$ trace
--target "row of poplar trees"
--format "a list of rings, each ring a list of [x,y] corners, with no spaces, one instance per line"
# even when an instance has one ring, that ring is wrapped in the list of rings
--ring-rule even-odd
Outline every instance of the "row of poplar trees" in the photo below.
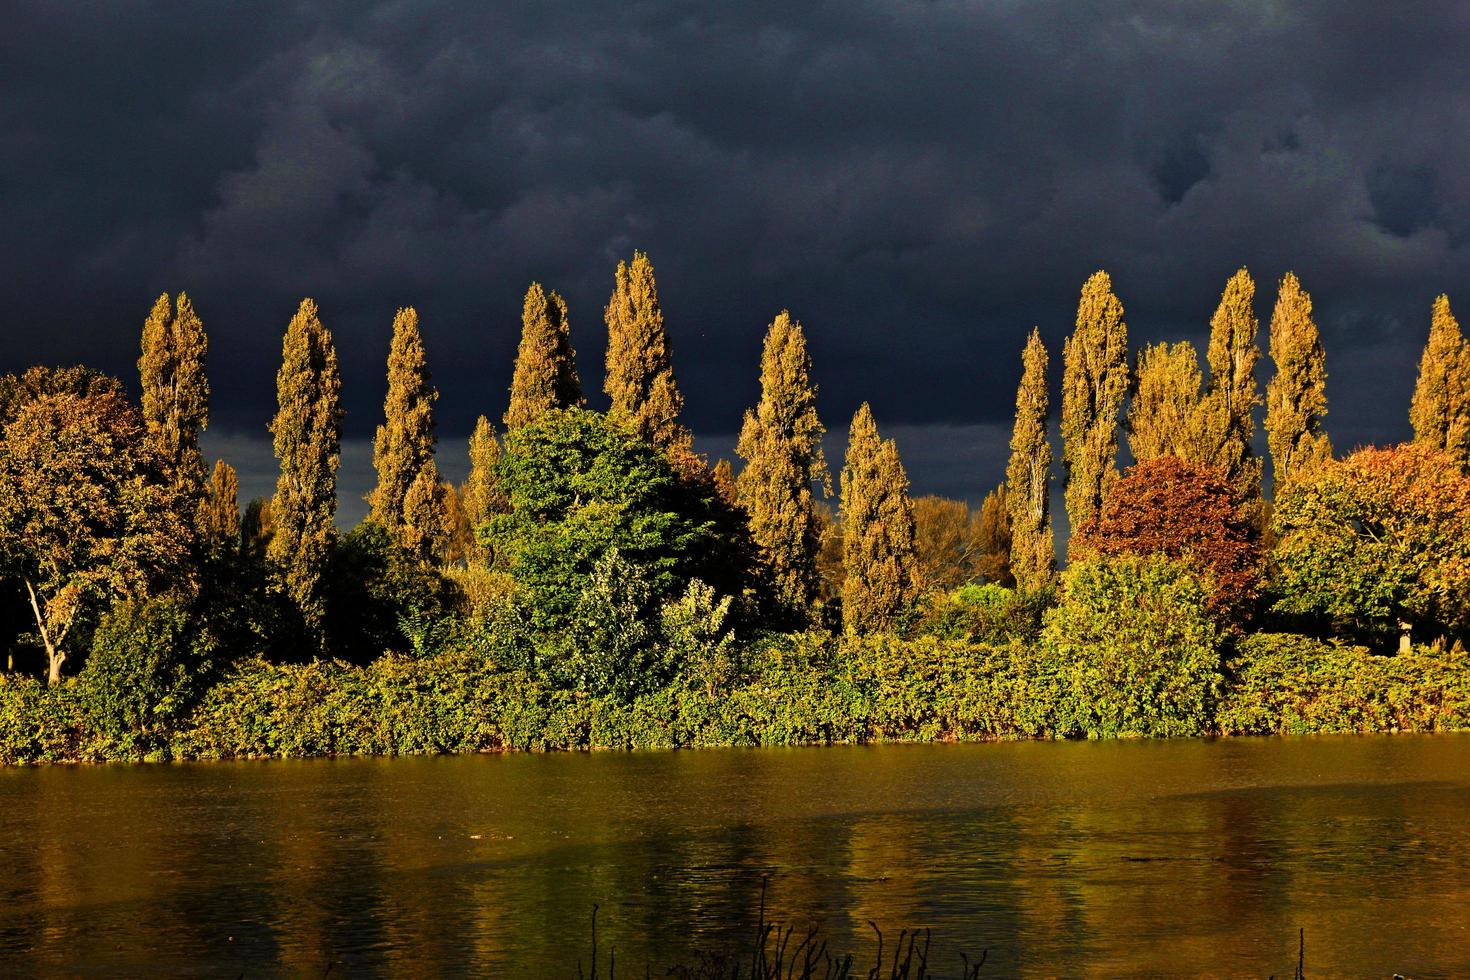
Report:
[[[321,640],[326,608],[325,574],[334,542],[342,424],[341,381],[335,346],[313,299],[304,299],[286,329],[277,379],[278,408],[270,426],[280,470],[275,493],[268,501],[252,501],[241,520],[236,472],[222,460],[207,474],[198,439],[208,422],[207,339],[187,295],[160,297],[144,327],[141,368],[144,414],[197,514],[202,538],[210,548],[241,539],[257,544],[309,635]],[[818,596],[821,529],[815,494],[831,492],[805,336],[800,323],[783,310],[768,327],[762,355],[760,403],[746,413],[736,452],[744,463],[737,477],[726,459],[710,467],[692,450],[692,433],[679,421],[685,404],[676,380],[652,265],[645,254],[636,252],[630,262],[619,262],[605,316],[609,337],[604,385],[610,412],[664,452],[684,479],[708,486],[741,511],[779,605],[788,611],[809,612]],[[416,311],[405,307],[394,316],[383,418],[373,441],[377,484],[368,496],[369,519],[382,527],[397,546],[424,562],[486,560],[489,556],[474,532],[507,506],[494,477],[502,448],[493,424],[481,415],[469,441],[470,473],[458,488],[442,479],[437,468],[434,405],[436,400]],[[845,581],[843,596],[847,627],[864,630],[887,626],[916,595],[913,505],[895,443],[881,438],[866,403],[855,414],[841,483]],[[564,298],[534,282],[524,297],[521,337],[502,423],[506,433],[535,421],[547,411],[586,407]]]
[[[1254,281],[1243,268],[1229,279],[1213,316],[1204,377],[1195,348],[1187,342],[1146,345],[1130,371],[1123,307],[1106,272],[1096,272],[1082,287],[1074,330],[1064,343],[1061,418],[1067,518],[1074,530],[1096,519],[1118,475],[1119,423],[1136,462],[1170,456],[1223,473],[1235,502],[1263,529],[1267,510],[1262,491],[1263,461],[1252,452],[1256,407],[1263,403],[1254,374],[1260,355]],[[1265,391],[1265,427],[1276,487],[1285,485],[1333,455],[1322,421],[1327,411],[1324,352],[1310,297],[1292,272],[1281,279],[1269,327],[1269,352],[1276,370]],[[1049,502],[1052,457],[1048,437],[1047,350],[1034,329],[1024,349],[1006,486],[1011,529],[1011,570],[1020,589],[1048,587],[1056,571]],[[1470,466],[1470,349],[1444,295],[1433,302],[1429,340],[1423,354],[1410,414],[1416,441],[1452,453],[1463,465]]]

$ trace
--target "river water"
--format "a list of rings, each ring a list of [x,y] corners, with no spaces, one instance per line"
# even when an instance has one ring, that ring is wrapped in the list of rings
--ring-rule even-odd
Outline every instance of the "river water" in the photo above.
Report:
[[[831,948],[871,956],[873,919],[893,939],[901,927],[933,927],[931,968],[955,976],[963,953],[989,953],[982,975],[1292,975],[1303,928],[1308,975],[1470,974],[1470,735],[763,749],[0,769],[0,974],[87,973],[94,975],[422,975],[569,976],[589,967],[591,906],[598,903],[601,962],[615,948],[619,975],[658,975],[697,952],[748,944],[765,880],[771,919],[820,927]]]

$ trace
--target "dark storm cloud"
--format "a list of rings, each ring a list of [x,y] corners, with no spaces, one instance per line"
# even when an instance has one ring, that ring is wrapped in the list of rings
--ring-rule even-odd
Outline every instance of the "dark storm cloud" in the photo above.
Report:
[[[917,488],[976,495],[999,476],[1022,338],[1034,322],[1053,346],[1065,335],[1080,282],[1098,266],[1113,272],[1135,340],[1201,336],[1225,278],[1242,263],[1256,273],[1265,320],[1279,274],[1292,267],[1313,293],[1328,345],[1332,433],[1340,446],[1402,437],[1413,370],[1434,292],[1458,290],[1470,266],[1470,105],[1462,72],[1470,23],[1458,5],[1140,3],[524,4],[465,3],[167,5],[11,4],[0,49],[0,252],[7,341],[0,368],[80,358],[128,374],[142,317],[158,291],[189,289],[211,330],[216,445],[241,447],[264,432],[281,332],[301,295],[316,296],[342,350],[351,437],[363,439],[375,424],[388,331],[396,305],[418,305],[443,399],[441,431],[458,439],[478,414],[502,411],[524,286],[535,277],[568,295],[584,379],[600,377],[601,315],[615,260],[643,247],[655,261],[693,425],[724,448],[754,390],[760,335],[774,312],[789,306],[808,326],[827,424],[839,432],[862,398],[903,434]]]

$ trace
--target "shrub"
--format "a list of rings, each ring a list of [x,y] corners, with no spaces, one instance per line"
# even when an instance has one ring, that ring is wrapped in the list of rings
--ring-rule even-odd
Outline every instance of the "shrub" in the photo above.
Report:
[[[942,638],[999,644],[1015,640],[1034,641],[1039,633],[1043,613],[1054,603],[1055,593],[1050,589],[1023,592],[993,584],[966,584],[951,592],[928,596],[915,628],[918,633]]]
[[[1162,557],[1123,556],[1075,562],[1065,575],[1061,604],[1046,614],[1037,680],[1043,687],[1055,685],[1057,693],[1053,726],[1057,734],[1097,736],[1164,736],[1201,734],[1208,729],[1213,705],[1220,688],[1221,629],[1207,610],[1210,594],[1198,575],[1182,564]]]

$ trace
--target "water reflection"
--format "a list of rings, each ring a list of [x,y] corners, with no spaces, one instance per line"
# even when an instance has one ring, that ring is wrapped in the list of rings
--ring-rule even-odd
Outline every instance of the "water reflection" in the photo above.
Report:
[[[1319,973],[1440,974],[1470,971],[1470,736],[1380,738],[942,746],[488,757],[9,770],[0,773],[0,957],[6,972],[182,973],[421,974],[436,972],[567,975],[585,955],[591,903],[601,904],[601,942],[637,973],[748,936],[766,876],[769,906],[788,921],[821,924],[836,948],[869,951],[872,919],[890,928],[932,925],[941,968],[988,947],[994,973],[1286,973],[1294,963],[1297,927],[1307,928],[1309,966]]]

